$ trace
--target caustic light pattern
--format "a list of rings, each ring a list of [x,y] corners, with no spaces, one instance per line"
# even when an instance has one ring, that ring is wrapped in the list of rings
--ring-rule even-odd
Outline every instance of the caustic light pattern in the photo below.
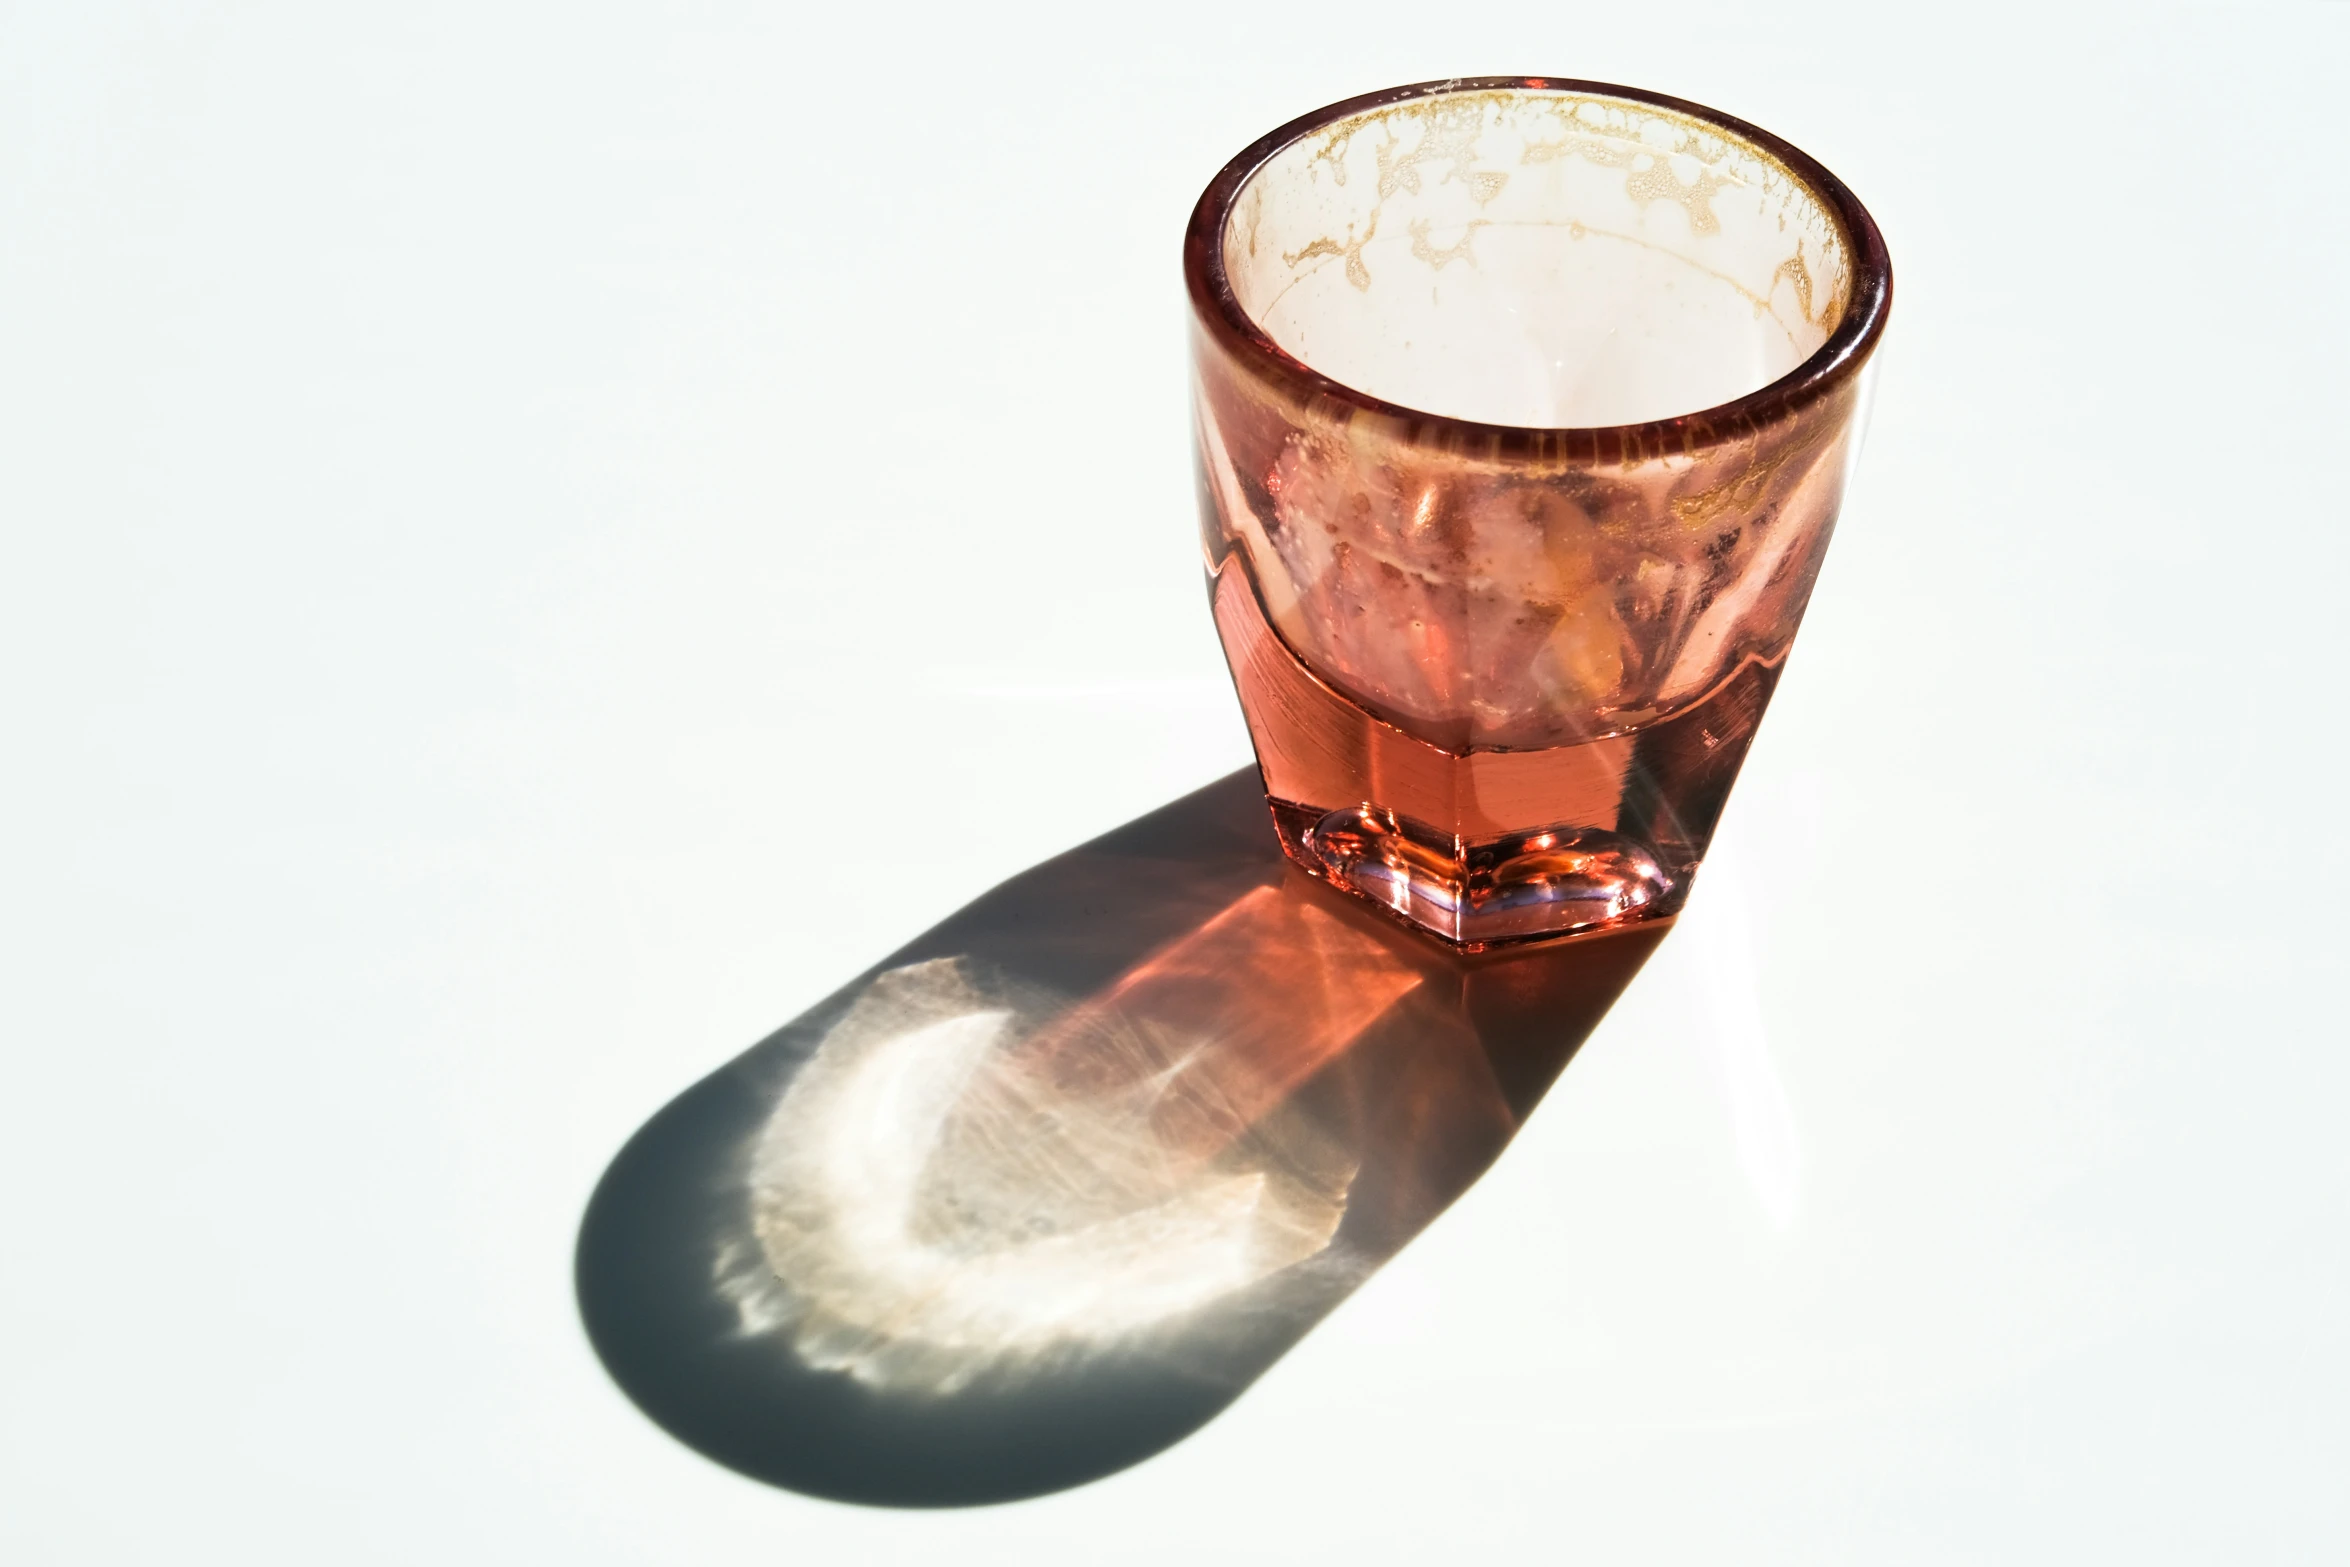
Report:
[[[855,1001],[784,1090],[749,1159],[750,1234],[721,1248],[716,1273],[748,1333],[781,1332],[804,1362],[892,1390],[951,1393],[975,1380],[1138,1342],[1243,1289],[1278,1286],[1281,1275],[1324,1254],[1344,1215],[1356,1160],[1288,1103],[1291,1092],[1421,982],[1375,942],[1320,911],[1261,887],[1084,1003],[1020,993],[966,959],[937,959],[884,973]]]

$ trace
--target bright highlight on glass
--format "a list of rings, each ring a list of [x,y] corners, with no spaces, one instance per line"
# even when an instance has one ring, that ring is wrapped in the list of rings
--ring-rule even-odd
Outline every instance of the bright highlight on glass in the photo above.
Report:
[[[1815,583],[1854,455],[1862,375],[1890,308],[1890,265],[1869,215],[1833,175],[1770,134],[1698,106],[1602,84],[1497,77],[1406,87],[1333,106],[1276,131],[1228,165],[1200,199],[1187,234],[1204,532],[1214,608],[1285,851],[1306,869],[1462,946],[1573,934],[1675,914],[1687,893]]]

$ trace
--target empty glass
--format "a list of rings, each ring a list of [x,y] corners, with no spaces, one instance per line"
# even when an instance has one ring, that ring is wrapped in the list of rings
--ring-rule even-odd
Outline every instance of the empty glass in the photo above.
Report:
[[[1539,78],[1491,78],[1410,86],[1334,105],[1273,132],[1225,167],[1199,201],[1186,236],[1204,535],[1214,608],[1284,850],[1307,870],[1462,946],[1567,935],[1672,915],[1681,906],[1783,663],[1822,561],[1854,455],[1863,376],[1891,304],[1890,264],[1870,216],[1834,176],[1774,136],[1708,109],[1626,88]]]

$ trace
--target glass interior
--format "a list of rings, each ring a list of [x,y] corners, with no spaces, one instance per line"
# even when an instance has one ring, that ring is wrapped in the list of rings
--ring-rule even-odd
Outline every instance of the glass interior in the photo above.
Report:
[[[1427,96],[1354,116],[1284,147],[1252,176],[1235,203],[1223,237],[1226,271],[1240,306],[1289,354],[1340,383],[1406,408],[1492,424],[1545,428],[1628,424],[1701,411],[1757,390],[1796,368],[1826,341],[1849,299],[1850,247],[1826,204],[1769,153],[1697,119],[1634,101],[1565,91],[1513,89]]]

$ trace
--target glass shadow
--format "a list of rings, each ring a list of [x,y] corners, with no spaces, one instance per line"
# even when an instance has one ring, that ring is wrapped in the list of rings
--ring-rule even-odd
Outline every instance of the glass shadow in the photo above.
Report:
[[[667,1105],[617,1155],[587,1207],[576,1252],[576,1286],[589,1339],[622,1390],[670,1434],[740,1473],[808,1494],[871,1504],[939,1507],[1011,1500],[1082,1484],[1156,1454],[1209,1421],[1485,1171],[1653,950],[1667,922],[1530,950],[1457,955],[1288,866],[1275,842],[1257,771],[1250,767],[1000,885]]]

